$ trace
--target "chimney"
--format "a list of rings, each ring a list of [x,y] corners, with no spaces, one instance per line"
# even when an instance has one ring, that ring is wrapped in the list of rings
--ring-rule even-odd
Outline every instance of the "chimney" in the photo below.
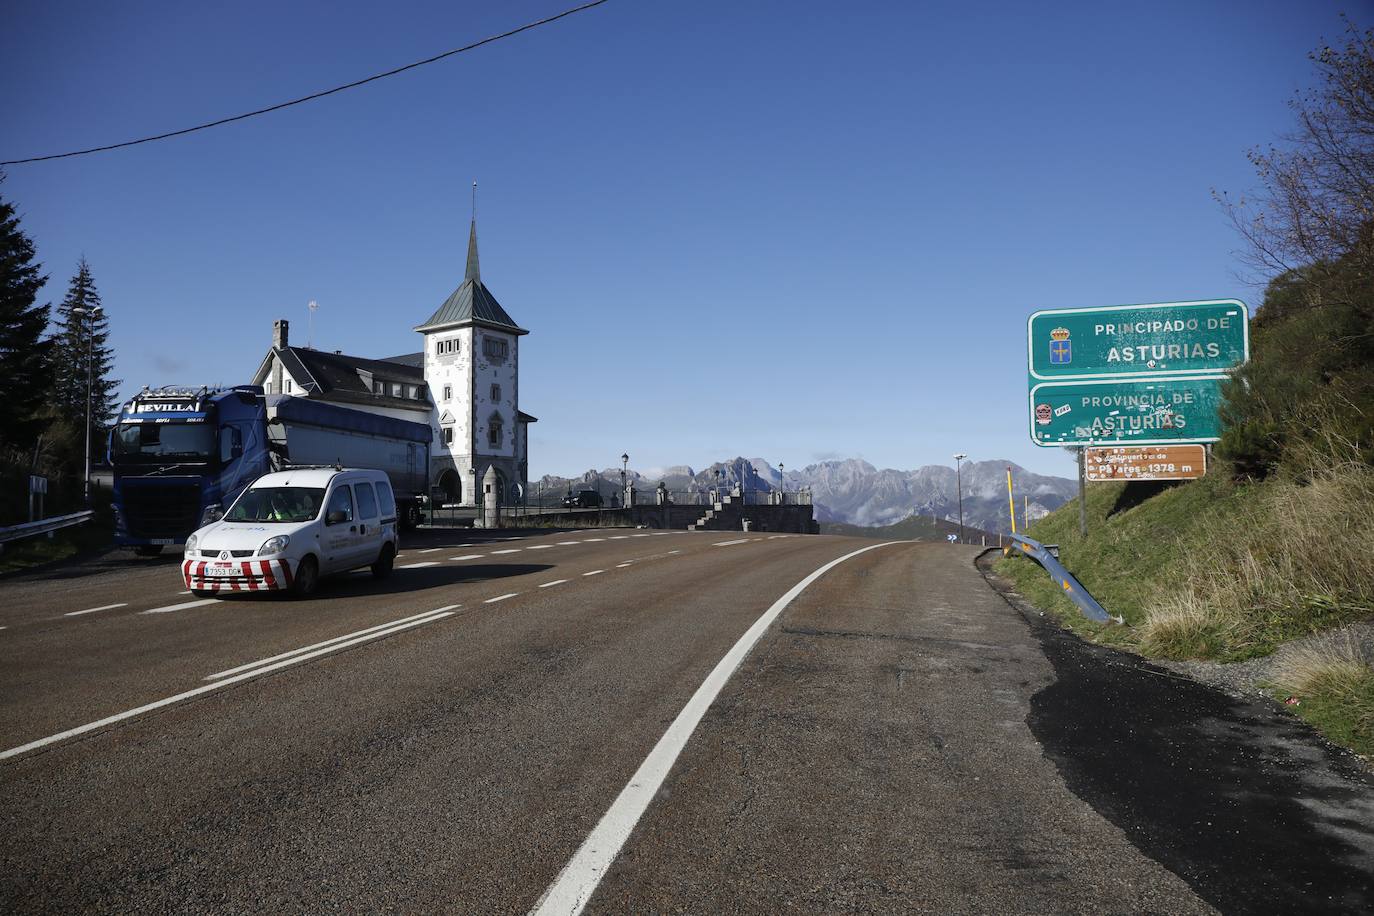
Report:
[[[274,320],[273,331],[273,347],[277,349],[283,349],[289,347],[288,338],[289,321],[283,319]]]

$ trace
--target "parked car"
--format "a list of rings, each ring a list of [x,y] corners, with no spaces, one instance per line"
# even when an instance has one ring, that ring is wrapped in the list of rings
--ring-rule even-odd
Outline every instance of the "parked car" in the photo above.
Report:
[[[603,506],[603,501],[600,493],[594,490],[581,490],[576,494],[565,497],[562,504],[564,508],[599,508]]]
[[[195,531],[186,541],[182,572],[186,587],[199,597],[225,591],[287,590],[299,598],[313,593],[321,577],[369,565],[375,578],[389,576],[398,549],[396,504],[387,474],[381,470],[309,467],[266,474],[244,489],[222,518]]]

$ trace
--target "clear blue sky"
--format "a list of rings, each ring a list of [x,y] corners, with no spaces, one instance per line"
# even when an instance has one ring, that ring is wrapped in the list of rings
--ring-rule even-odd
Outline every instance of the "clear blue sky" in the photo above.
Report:
[[[1026,432],[1024,319],[1034,309],[1233,296],[1257,305],[1258,291],[1238,278],[1237,239],[1209,192],[1255,187],[1245,150],[1272,141],[1291,124],[1286,100],[1314,80],[1306,52],[1341,35],[1342,8],[1368,24],[1367,5],[1283,0],[1137,3],[614,2],[542,29],[322,101],[178,139],[88,157],[11,167],[2,193],[17,204],[51,280],[44,297],[58,302],[81,254],[88,258],[105,302],[126,394],[146,384],[246,382],[269,347],[273,318],[291,319],[293,342],[305,342],[308,300],[319,300],[313,344],[371,358],[419,350],[416,326],[462,281],[471,181],[477,179],[483,280],[531,335],[522,341],[521,407],[541,419],[532,431],[531,476],[613,466],[627,450],[635,467],[706,462],[741,453],[799,467],[822,458],[860,456],[883,468],[950,462],[952,452],[1013,460],[1039,472],[1071,474],[1068,456],[1030,444]],[[416,60],[574,5],[570,0],[397,3],[13,2],[0,32],[0,76],[7,102],[0,160],[99,145],[257,108]]]

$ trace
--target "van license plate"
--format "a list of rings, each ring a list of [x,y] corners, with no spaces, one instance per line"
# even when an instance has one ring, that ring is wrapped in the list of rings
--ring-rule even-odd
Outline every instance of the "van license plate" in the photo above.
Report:
[[[240,570],[237,566],[213,566],[207,568],[205,572],[206,576],[233,576],[242,574]]]

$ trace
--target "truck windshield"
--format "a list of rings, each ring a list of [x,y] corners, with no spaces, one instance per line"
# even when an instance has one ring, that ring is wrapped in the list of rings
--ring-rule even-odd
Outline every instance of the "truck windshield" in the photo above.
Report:
[[[142,424],[122,423],[117,426],[112,445],[112,460],[118,464],[141,464],[160,463],[168,460],[209,462],[215,453],[214,430],[210,425],[181,423]]]
[[[284,487],[264,487],[246,489],[235,502],[225,517],[228,522],[304,522],[312,519],[317,515],[323,500],[324,488]]]

